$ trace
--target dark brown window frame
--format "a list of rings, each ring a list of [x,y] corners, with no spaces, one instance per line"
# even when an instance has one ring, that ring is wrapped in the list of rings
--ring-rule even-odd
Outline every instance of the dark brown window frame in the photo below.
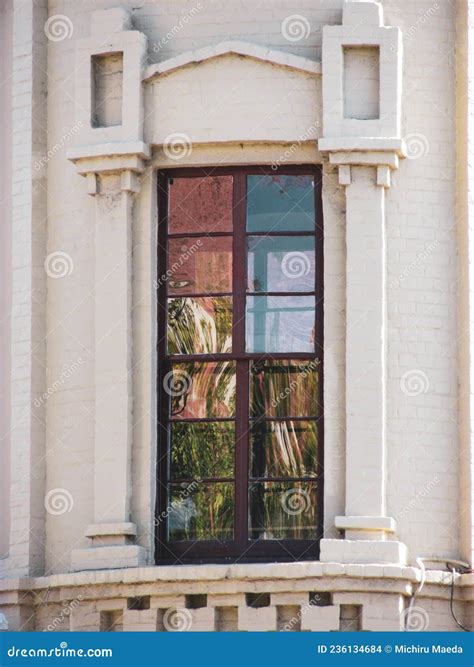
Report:
[[[235,351],[231,354],[168,356],[166,351],[167,319],[167,301],[166,282],[159,283],[157,298],[158,339],[157,348],[158,362],[157,385],[158,450],[157,455],[155,529],[155,560],[158,564],[213,563],[318,560],[320,551],[319,543],[323,534],[324,458],[323,358],[323,299],[324,295],[323,272],[323,245],[322,170],[320,165],[305,164],[274,168],[269,166],[236,167],[180,168],[158,171],[158,275],[162,275],[167,268],[168,210],[168,178],[230,175],[234,176],[233,197],[233,339],[240,341],[240,349],[245,350],[245,307],[247,272],[246,259],[246,176],[251,175],[312,175],[315,180],[315,332],[315,353],[244,353]],[[316,420],[318,431],[317,518],[316,537],[311,540],[252,540],[248,539],[249,429],[249,395],[248,382],[242,382],[242,369],[252,359],[283,359],[320,360],[319,402],[320,416]],[[168,397],[163,388],[163,378],[169,369],[170,358],[174,361],[198,361],[235,360],[237,365],[237,385],[244,389],[237,393],[236,415],[235,492],[235,538],[231,543],[214,540],[167,542],[167,492],[166,487],[167,473]],[[297,232],[281,232],[285,236],[297,236]],[[189,232],[182,236],[193,237]]]

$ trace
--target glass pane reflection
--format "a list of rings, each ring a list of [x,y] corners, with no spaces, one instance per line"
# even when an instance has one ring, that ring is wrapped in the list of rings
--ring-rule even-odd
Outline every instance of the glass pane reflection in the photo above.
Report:
[[[250,440],[250,475],[255,478],[272,477],[315,477],[317,473],[317,429],[315,421],[265,421],[255,422],[251,425]]]
[[[235,427],[233,422],[174,422],[171,426],[171,435],[170,478],[174,480],[183,479],[196,479],[233,477],[234,472],[234,451]]]
[[[315,291],[315,237],[297,236],[249,236],[248,241],[248,291],[253,292],[294,292]]]
[[[316,537],[317,514],[317,505],[316,484],[311,482],[256,482],[249,485],[249,531],[251,539],[312,539]]]
[[[319,370],[319,362],[315,360],[302,361],[281,359],[251,362],[250,387],[250,416],[255,418],[264,417],[318,416]]]
[[[313,296],[284,297],[274,296],[258,296],[254,297],[247,297],[246,312],[246,352],[314,352],[315,328],[315,300]]]
[[[168,354],[206,354],[230,352],[232,345],[232,297],[203,297],[201,298],[176,298],[168,300]]]
[[[225,176],[209,176],[193,178],[170,178],[169,188],[168,224],[170,234],[180,233],[199,232],[211,233],[215,232],[232,231],[233,214],[232,210],[233,194],[233,178],[230,174]]]
[[[168,284],[168,295],[182,295],[192,293],[201,293],[232,292],[232,237],[223,236],[212,237],[186,238],[169,238],[168,275],[164,277]]]
[[[234,484],[229,482],[221,483],[201,483],[196,481],[194,482],[169,485],[168,496],[168,538],[173,541],[214,539],[219,540],[229,540],[233,538],[234,524]]]
[[[171,417],[185,419],[193,418],[232,417],[235,413],[235,397],[236,387],[235,362],[211,362],[207,363],[189,362],[172,365],[172,370],[165,375],[163,383],[164,389],[170,398]]]
[[[315,231],[314,176],[294,175],[252,175],[247,177],[247,231]]]

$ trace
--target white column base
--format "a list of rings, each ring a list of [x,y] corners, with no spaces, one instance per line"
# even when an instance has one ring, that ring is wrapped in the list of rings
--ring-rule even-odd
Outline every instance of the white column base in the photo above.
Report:
[[[146,551],[144,547],[128,544],[130,545],[106,546],[93,547],[82,549],[78,549],[71,552],[71,572],[89,570],[115,569],[134,567],[141,567],[147,565],[146,558]]]
[[[393,564],[403,566],[407,564],[407,548],[403,543],[393,540],[369,540],[333,539],[322,539],[320,545],[320,562],[326,562],[348,564]]]

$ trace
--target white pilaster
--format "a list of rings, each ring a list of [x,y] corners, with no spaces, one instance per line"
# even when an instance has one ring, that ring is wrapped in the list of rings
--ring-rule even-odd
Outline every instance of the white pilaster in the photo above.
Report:
[[[399,29],[384,27],[382,5],[372,2],[344,2],[343,26],[326,26],[323,33],[323,102],[324,136],[319,142],[320,151],[327,154],[331,164],[338,165],[339,183],[345,187],[346,203],[346,489],[345,515],[334,518],[335,526],[345,535],[343,540],[324,539],[321,543],[321,560],[355,563],[372,562],[405,562],[406,548],[394,539],[395,521],[386,515],[386,243],[385,196],[391,182],[390,174],[405,153],[400,136],[401,66],[401,37]],[[350,66],[377,83],[378,90],[371,84],[372,98],[365,118],[362,104],[352,104],[359,92],[347,87],[345,49],[351,49]],[[373,63],[373,71],[366,73],[367,48]],[[357,71],[351,70],[352,79],[357,81]]]
[[[132,367],[132,227],[134,194],[140,189],[139,177],[150,154],[148,146],[143,143],[143,108],[142,73],[146,57],[146,35],[132,29],[131,14],[122,7],[96,11],[92,15],[91,36],[78,42],[76,80],[76,120],[81,129],[77,136],[78,144],[67,153],[80,174],[86,177],[87,193],[95,198],[95,433],[94,456],[94,514],[84,533],[91,541],[91,548],[72,551],[72,570],[143,566],[146,559],[145,549],[134,544],[137,528],[131,517],[132,474],[131,468],[133,421]],[[93,121],[95,105],[92,58],[112,53],[123,53],[122,85],[112,92],[120,98],[120,124],[95,127]]]

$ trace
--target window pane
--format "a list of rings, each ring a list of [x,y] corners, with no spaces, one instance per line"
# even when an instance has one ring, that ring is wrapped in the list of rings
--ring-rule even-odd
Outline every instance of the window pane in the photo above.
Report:
[[[282,236],[250,236],[248,240],[248,291],[253,292],[290,292],[315,291],[315,244],[314,237]]]
[[[210,176],[195,178],[174,178],[169,181],[169,200],[168,221],[169,233],[176,233],[203,232],[210,233],[215,232],[232,231],[233,176]]]
[[[280,421],[276,422],[262,421],[253,423],[250,432],[250,464],[251,476],[259,478],[268,477],[315,477],[317,473],[317,428],[315,421],[297,421]]]
[[[247,297],[246,316],[246,352],[314,352],[315,324],[314,297],[291,297],[259,296],[257,297]]]
[[[315,360],[308,361],[288,360],[266,360],[251,363],[250,386],[250,417],[263,417],[318,416],[319,370],[319,362]]]
[[[194,293],[232,292],[232,237],[222,237],[180,238],[169,238],[169,248],[168,273],[160,278],[168,283],[168,294],[173,295],[180,295]]]
[[[187,422],[176,422],[171,425],[170,479],[174,480],[179,479],[196,479],[233,477],[234,472],[234,453],[235,427],[233,422]]]
[[[313,176],[293,175],[253,175],[247,177],[247,231],[315,231],[314,180]]]
[[[173,484],[169,486],[168,499],[168,531],[169,539],[173,541],[214,539],[225,540],[233,539],[234,521],[234,483],[210,483],[190,482],[192,483]]]
[[[168,354],[208,354],[230,352],[232,345],[232,297],[204,297],[202,298],[176,298],[168,300]]]
[[[251,539],[312,539],[316,538],[317,508],[316,483],[307,482],[256,482],[249,485],[249,530]]]
[[[195,418],[232,417],[235,413],[235,399],[236,385],[235,362],[217,362],[205,363],[189,362],[189,363],[172,364],[172,369],[165,376],[163,382],[164,389],[170,397],[170,403],[171,417],[184,419]]]

